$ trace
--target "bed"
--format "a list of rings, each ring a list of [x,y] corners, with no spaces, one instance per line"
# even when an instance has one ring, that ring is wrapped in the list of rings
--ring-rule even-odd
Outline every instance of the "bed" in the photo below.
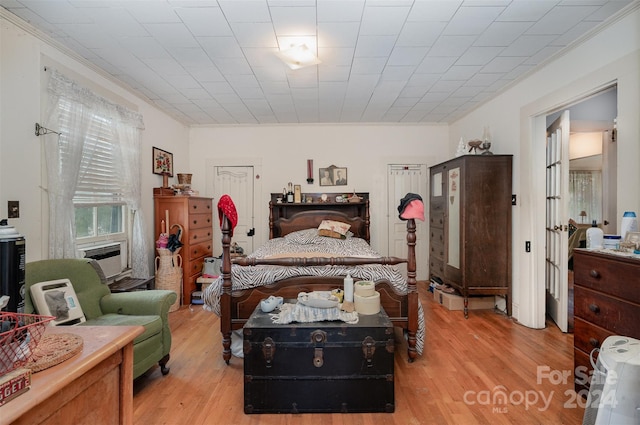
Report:
[[[221,225],[223,258],[221,275],[204,292],[203,296],[206,308],[220,316],[220,328],[222,335],[222,352],[225,362],[229,363],[231,356],[231,332],[242,327],[261,300],[273,294],[288,299],[296,299],[299,292],[325,291],[342,287],[344,276],[349,272],[355,280],[374,280],[381,295],[381,304],[395,326],[402,328],[408,341],[408,361],[412,362],[422,353],[424,338],[424,317],[418,298],[416,283],[415,232],[416,228],[414,219],[407,220],[407,258],[382,257],[369,247],[370,235],[369,193],[358,193],[358,202],[335,202],[341,194],[327,194],[326,201],[321,201],[320,194],[309,194],[310,202],[294,204],[278,203],[277,198],[281,194],[273,194],[269,206],[270,241],[245,258],[232,258],[230,250],[233,230],[229,217],[222,212],[220,219]],[[319,248],[314,245],[317,241],[313,236],[328,240],[333,238],[317,237],[317,228],[323,220],[331,220],[349,224],[352,236],[343,241],[348,250],[329,254],[326,247]],[[351,242],[355,242],[369,252],[351,251]],[[293,254],[290,247],[280,251],[281,243],[293,243],[297,248]],[[400,271],[398,265],[403,263],[407,265],[406,278]],[[329,245],[339,244],[335,238]],[[307,239],[312,239],[307,247]]]

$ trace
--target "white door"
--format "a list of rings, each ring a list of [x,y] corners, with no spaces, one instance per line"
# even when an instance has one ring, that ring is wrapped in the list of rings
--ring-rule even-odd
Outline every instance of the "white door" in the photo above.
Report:
[[[428,202],[428,173],[426,164],[389,164],[388,169],[388,208],[388,255],[403,258],[407,256],[406,221],[400,220],[397,208],[402,198],[408,193],[415,193],[421,196],[426,206]],[[428,273],[427,228],[426,222],[416,221],[416,239],[417,280],[427,280]],[[403,263],[401,270],[406,276],[406,265]],[[427,208],[425,206],[425,215]]]
[[[254,225],[254,170],[253,166],[214,166],[213,196],[217,203],[221,196],[226,194],[230,196],[234,203],[238,214],[238,222],[234,230],[232,241],[236,243],[243,249],[245,254],[253,253],[254,247],[253,243],[254,239],[253,236],[255,232]],[[219,223],[214,224],[214,255],[221,255],[221,235]],[[215,216],[218,216],[217,210]]]
[[[568,216],[567,206],[569,177],[569,155],[568,151],[570,130],[569,111],[564,111],[561,115],[547,130],[546,163],[546,282],[546,306],[547,312],[563,333],[568,331]]]

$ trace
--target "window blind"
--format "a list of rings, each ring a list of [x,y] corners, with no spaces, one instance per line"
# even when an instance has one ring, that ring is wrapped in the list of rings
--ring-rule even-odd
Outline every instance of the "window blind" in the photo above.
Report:
[[[109,119],[92,114],[83,145],[81,165],[79,172],[77,188],[73,200],[75,206],[98,205],[114,205],[123,204],[121,178],[117,171],[117,163],[121,161],[118,146],[115,142]],[[60,119],[63,135],[72,133],[66,129],[70,127],[70,105],[68,100],[60,99]],[[66,138],[61,138],[61,147],[62,163],[64,163],[64,144],[71,142]]]

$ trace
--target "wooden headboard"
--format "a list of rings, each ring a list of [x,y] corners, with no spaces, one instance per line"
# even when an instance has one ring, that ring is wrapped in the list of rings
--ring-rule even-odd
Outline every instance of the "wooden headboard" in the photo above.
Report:
[[[369,193],[356,193],[361,199],[357,202],[336,202],[336,197],[345,195],[341,193],[326,193],[327,199],[324,203],[321,199],[321,193],[313,193],[305,194],[307,199],[311,198],[312,202],[288,203],[278,202],[277,198],[283,197],[281,193],[272,193],[269,205],[269,215],[270,239],[284,236],[295,231],[311,228],[317,228],[323,220],[334,220],[344,222],[351,225],[350,231],[356,236],[370,242]]]

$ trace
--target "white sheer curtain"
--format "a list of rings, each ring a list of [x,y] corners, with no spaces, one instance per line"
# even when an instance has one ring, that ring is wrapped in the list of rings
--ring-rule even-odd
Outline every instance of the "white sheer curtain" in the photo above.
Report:
[[[584,223],[591,223],[594,219],[598,223],[602,223],[602,207],[603,203],[602,196],[602,175],[601,171],[570,171],[569,176],[569,190],[570,194],[569,207],[569,217],[574,219],[578,223],[582,223],[583,219],[580,215],[580,211],[585,211]]]
[[[140,132],[144,127],[141,115],[124,107],[113,103],[80,86],[55,70],[51,70],[51,76],[48,88],[49,99],[47,111],[47,127],[52,128],[65,129],[56,141],[46,139],[45,146],[50,210],[49,227],[49,258],[73,258],[77,256],[75,237],[75,223],[73,199],[77,185],[85,141],[92,125],[97,117],[108,123],[113,138],[111,142],[120,146],[119,174],[122,178],[123,199],[133,213],[132,258],[133,277],[149,277],[149,269],[147,257],[149,251],[142,214],[139,213],[141,200],[140,185]]]
[[[124,198],[133,216],[131,249],[132,255],[132,276],[141,278],[150,276],[148,260],[148,246],[145,229],[144,216],[141,212],[141,189],[140,172],[141,168],[140,147],[141,128],[126,120],[117,120],[116,130],[117,138],[120,142],[120,152],[122,156],[123,169],[122,170],[123,180]],[[130,114],[123,110],[121,116],[126,117]],[[135,116],[130,118],[135,120]]]

